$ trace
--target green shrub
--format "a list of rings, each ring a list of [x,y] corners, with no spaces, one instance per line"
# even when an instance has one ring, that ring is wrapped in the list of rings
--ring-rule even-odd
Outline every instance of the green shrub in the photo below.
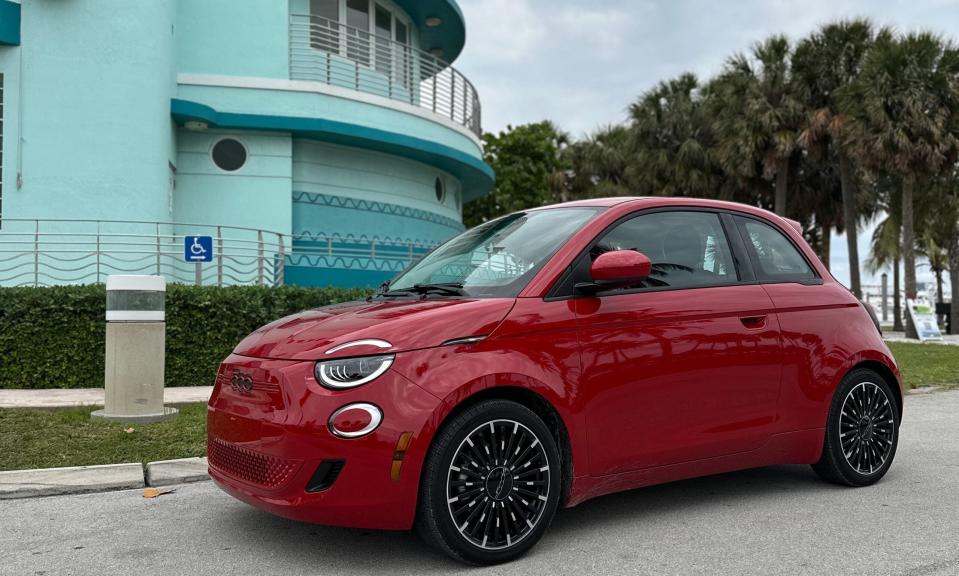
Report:
[[[104,375],[105,289],[102,284],[43,288],[0,288],[0,389],[82,388],[102,386]],[[218,365],[241,339],[258,327],[281,317],[306,309],[365,297],[368,291],[360,289],[237,286],[233,287],[201,287],[172,284],[167,286],[166,303],[166,386],[211,385]]]

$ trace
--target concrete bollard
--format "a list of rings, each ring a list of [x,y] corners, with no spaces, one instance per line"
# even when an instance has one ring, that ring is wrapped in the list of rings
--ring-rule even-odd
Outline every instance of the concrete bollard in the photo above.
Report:
[[[160,276],[113,275],[107,278],[105,377],[105,408],[91,413],[91,417],[123,422],[136,423],[156,422],[176,415],[178,410],[163,405],[165,362],[165,279]]]

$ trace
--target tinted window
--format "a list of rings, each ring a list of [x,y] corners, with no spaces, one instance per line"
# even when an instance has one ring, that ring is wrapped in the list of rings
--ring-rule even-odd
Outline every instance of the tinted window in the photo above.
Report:
[[[638,216],[622,223],[606,234],[592,250],[591,257],[595,259],[599,254],[614,250],[634,250],[644,253],[652,262],[652,273],[642,284],[631,288],[674,288],[701,287],[736,283],[738,279],[723,229],[717,214],[704,212],[660,212]]]
[[[766,281],[798,281],[818,278],[811,267],[793,243],[781,232],[775,228],[760,221],[746,218],[738,218],[742,230],[760,279]]]

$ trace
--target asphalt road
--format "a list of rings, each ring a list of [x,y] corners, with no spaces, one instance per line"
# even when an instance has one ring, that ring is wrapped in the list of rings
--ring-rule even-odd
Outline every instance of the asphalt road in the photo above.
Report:
[[[0,575],[73,574],[92,575],[165,574],[267,575],[488,573],[501,574],[675,574],[679,575],[754,574],[783,576],[797,574],[938,576],[959,574],[959,391],[908,397],[899,453],[890,472],[876,487],[850,490],[821,483],[808,467],[776,467],[693,480],[603,497],[560,513],[544,539],[527,557],[510,565],[484,569],[467,569],[430,551],[411,534],[338,529],[299,524],[273,517],[232,500],[208,482],[181,486],[172,494],[148,501],[137,491],[0,502]]]

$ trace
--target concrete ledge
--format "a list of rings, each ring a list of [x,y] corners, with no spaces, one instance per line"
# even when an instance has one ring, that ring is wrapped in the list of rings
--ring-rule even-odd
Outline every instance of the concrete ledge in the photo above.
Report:
[[[32,389],[0,390],[0,408],[52,408],[86,406],[104,406],[105,400],[105,393],[104,388],[90,388],[86,389]],[[212,394],[213,386],[199,386],[197,387],[168,387],[164,389],[164,404],[178,404],[207,402]]]
[[[137,463],[26,470],[0,472],[0,499],[26,498],[31,497],[86,493],[125,489],[140,488],[144,487],[144,477],[142,464]]]
[[[163,486],[209,480],[207,458],[189,458],[152,462],[146,465],[146,485],[153,487]]]

